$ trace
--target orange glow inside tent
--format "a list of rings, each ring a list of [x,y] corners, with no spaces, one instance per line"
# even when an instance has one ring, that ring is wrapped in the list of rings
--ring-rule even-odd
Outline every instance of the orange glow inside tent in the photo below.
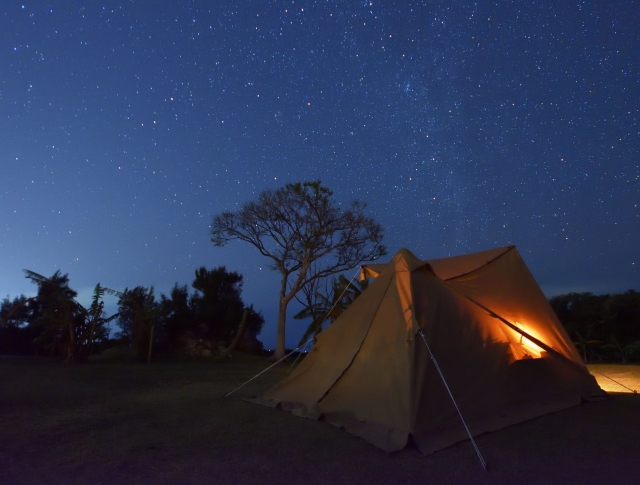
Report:
[[[545,350],[539,346],[533,341],[526,336],[518,332],[513,331],[518,339],[517,343],[524,351],[528,355],[534,358],[542,358]],[[538,340],[542,341],[539,335],[538,335],[527,326],[518,322],[514,322],[514,325],[521,329],[524,333],[530,335]]]

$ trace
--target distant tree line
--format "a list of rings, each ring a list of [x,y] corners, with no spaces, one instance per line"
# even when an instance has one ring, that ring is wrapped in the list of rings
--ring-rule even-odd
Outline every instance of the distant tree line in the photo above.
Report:
[[[0,352],[41,353],[60,356],[69,361],[84,361],[108,339],[107,323],[115,318],[120,331],[115,335],[141,359],[150,360],[154,353],[170,353],[187,348],[191,353],[224,354],[230,351],[226,344],[255,347],[260,343],[255,338],[264,323],[263,317],[241,301],[242,276],[220,267],[214,270],[199,269],[192,285],[194,291],[191,295],[185,286],[175,285],[169,296],[162,295],[157,300],[153,288],[138,287],[119,291],[97,286],[94,302],[90,308],[84,308],[75,300],[76,292],[69,287],[68,276],[56,272],[50,279],[32,272],[26,273],[38,286],[38,295],[33,298],[21,297],[3,300],[0,315]],[[320,282],[357,266],[366,261],[373,261],[386,254],[386,249],[381,243],[383,236],[382,227],[365,214],[366,203],[355,200],[345,206],[333,198],[333,192],[318,181],[287,184],[279,189],[262,191],[255,201],[244,203],[237,212],[222,212],[214,217],[211,227],[211,241],[218,247],[235,240],[249,243],[269,260],[268,267],[280,274],[276,347],[272,359],[285,357],[285,328],[288,304],[302,293],[306,295],[306,312],[297,318],[313,318],[305,338],[321,330],[323,318],[319,319],[320,311],[335,298],[342,301],[331,312],[330,321],[362,290],[338,278],[325,296],[316,293]],[[119,296],[118,313],[109,317],[103,313],[102,297],[105,292]],[[338,298],[336,290],[349,289]],[[241,331],[245,331],[249,338],[239,339]]]
[[[223,352],[242,333],[236,343],[239,349],[259,353],[263,346],[256,338],[265,323],[262,315],[241,299],[243,276],[221,266],[210,270],[204,267],[196,270],[191,293],[186,285],[175,284],[168,295],[161,294],[157,299],[153,287],[138,286],[121,292],[96,285],[90,306],[85,307],[76,301],[77,294],[69,285],[69,278],[58,271],[48,278],[27,270],[26,275],[38,286],[37,296],[30,298],[22,295],[13,299],[5,298],[0,304],[0,354],[35,355],[55,356],[70,362],[83,362],[95,353],[117,345],[128,348],[132,356],[149,361],[152,356],[169,357],[180,355],[216,356]],[[585,362],[640,362],[640,291],[630,290],[619,294],[570,293],[553,297],[550,303]],[[321,291],[319,280],[306,288],[300,302],[304,307],[294,318],[312,320],[300,344],[320,332],[323,324],[330,325],[366,288],[366,283],[350,283],[342,274]],[[105,294],[117,295],[118,299],[118,312],[110,317],[105,314],[103,298]],[[119,329],[111,339],[108,324],[113,321]]]
[[[572,293],[556,296],[550,300],[551,305],[572,339],[585,362],[640,362],[640,292],[633,290],[629,290],[623,293],[599,295],[589,293]]]
[[[196,270],[191,293],[186,286],[175,285],[168,296],[163,294],[157,299],[153,287],[138,286],[121,292],[96,285],[91,304],[87,309],[76,301],[77,292],[70,288],[68,275],[56,272],[49,278],[27,270],[27,275],[38,287],[37,296],[30,298],[22,295],[13,299],[5,298],[0,304],[0,353],[6,354],[55,356],[69,362],[86,362],[92,354],[116,346],[128,348],[132,356],[147,361],[156,356],[167,358],[180,355],[217,356],[233,342],[240,350],[262,352],[262,344],[256,339],[264,323],[264,317],[250,305],[245,305],[241,297],[243,278],[239,273],[227,271],[224,265],[211,270],[203,267]],[[105,314],[103,298],[105,294],[118,296],[118,312],[110,317]],[[113,320],[119,329],[111,339],[109,325]]]

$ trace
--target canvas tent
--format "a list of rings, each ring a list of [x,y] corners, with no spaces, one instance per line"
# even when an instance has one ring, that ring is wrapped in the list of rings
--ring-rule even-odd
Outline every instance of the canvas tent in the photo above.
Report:
[[[428,454],[467,438],[466,432],[422,338],[426,340],[473,435],[495,430],[605,395],[587,369],[515,247],[510,246],[474,254],[422,262],[406,249],[400,250],[389,263],[363,266],[362,276],[376,279],[334,323],[320,334],[314,347],[290,376],[255,401],[274,407],[278,406],[300,416],[327,420],[389,452],[404,448],[411,438],[423,453]]]

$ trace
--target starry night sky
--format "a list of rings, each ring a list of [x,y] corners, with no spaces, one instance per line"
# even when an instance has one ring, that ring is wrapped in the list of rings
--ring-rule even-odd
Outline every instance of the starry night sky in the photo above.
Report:
[[[632,2],[503,1],[499,2],[407,1],[118,1],[76,1],[2,2],[0,20],[0,295],[34,294],[35,286],[24,278],[24,268],[49,276],[60,269],[85,301],[96,283],[118,289],[154,285],[157,293],[168,293],[174,283],[191,284],[196,267],[224,265],[245,275],[243,298],[263,312],[268,323],[261,337],[269,347],[275,340],[278,277],[253,248],[238,242],[221,249],[209,242],[209,225],[217,212],[236,209],[263,190],[294,181],[321,179],[342,203],[356,198],[369,202],[368,214],[383,224],[390,254],[405,246],[425,260],[515,243],[548,297],[569,291],[614,292],[640,288],[640,27],[640,7]],[[296,342],[306,324],[290,321],[289,344]]]

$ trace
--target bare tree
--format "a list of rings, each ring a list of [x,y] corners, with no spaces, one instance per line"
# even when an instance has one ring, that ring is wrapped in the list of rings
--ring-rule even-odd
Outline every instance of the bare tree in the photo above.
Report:
[[[266,190],[259,194],[257,201],[244,204],[237,212],[224,212],[214,217],[212,225],[212,242],[217,246],[223,246],[229,241],[238,240],[250,243],[263,255],[271,260],[269,268],[281,274],[276,351],[273,358],[278,359],[285,355],[285,327],[287,306],[298,292],[313,281],[348,270],[365,261],[373,261],[387,253],[381,242],[383,235],[382,227],[372,219],[364,215],[366,204],[356,201],[344,209],[330,197],[334,194],[319,182],[315,182],[291,183],[276,190]]]

